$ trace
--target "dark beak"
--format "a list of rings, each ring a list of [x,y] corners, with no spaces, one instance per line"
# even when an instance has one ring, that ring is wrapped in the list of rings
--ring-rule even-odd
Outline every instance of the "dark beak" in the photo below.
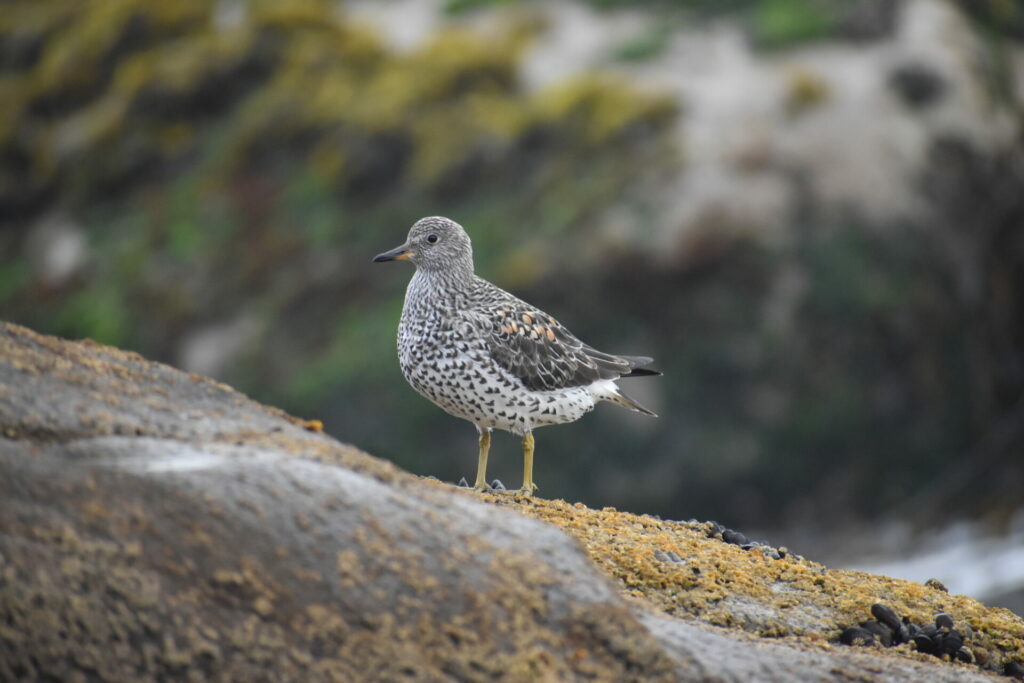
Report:
[[[407,260],[413,255],[413,251],[406,245],[403,245],[389,251],[379,254],[373,258],[373,262],[383,262],[397,260]]]

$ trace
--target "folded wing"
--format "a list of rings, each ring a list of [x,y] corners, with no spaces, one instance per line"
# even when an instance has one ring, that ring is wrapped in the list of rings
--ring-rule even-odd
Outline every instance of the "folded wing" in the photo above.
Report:
[[[521,380],[528,389],[535,391],[548,391],[588,385],[599,380],[617,379],[626,376],[659,375],[657,371],[642,367],[653,361],[650,357],[618,356],[599,351],[583,343],[551,316],[522,302],[504,304],[487,313],[485,337],[490,355],[497,364]]]

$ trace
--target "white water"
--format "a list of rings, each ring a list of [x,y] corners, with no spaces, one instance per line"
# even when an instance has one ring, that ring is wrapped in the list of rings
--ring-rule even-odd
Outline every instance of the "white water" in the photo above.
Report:
[[[906,539],[906,533],[894,532],[889,537],[894,541],[904,536],[903,548],[889,546],[875,559],[844,562],[840,560],[833,565],[920,582],[933,578],[942,582],[952,594],[964,594],[985,602],[1002,595],[1024,590],[1024,509],[1015,515],[1003,533],[998,533],[978,523],[958,522],[940,530],[917,535],[915,540]]]

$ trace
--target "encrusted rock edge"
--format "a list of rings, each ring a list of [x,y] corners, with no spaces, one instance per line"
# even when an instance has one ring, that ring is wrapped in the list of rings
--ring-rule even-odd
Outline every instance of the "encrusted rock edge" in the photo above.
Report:
[[[931,598],[890,579],[827,570],[794,556],[775,559],[723,543],[692,525],[550,501],[516,502],[510,494],[478,496],[414,477],[213,381],[90,342],[69,342],[0,322],[0,679],[154,680],[158,678],[351,680],[355,679],[662,680],[826,680],[837,671],[877,679],[988,680],[976,665],[942,663],[923,654],[834,647],[841,619],[883,598],[901,613],[931,608],[930,598],[989,637],[998,657],[1022,660],[1024,624],[1008,613],[956,596]],[[789,609],[765,598],[781,584],[814,609]],[[759,572],[765,565],[790,574],[769,583]],[[685,561],[662,564],[670,551]]]

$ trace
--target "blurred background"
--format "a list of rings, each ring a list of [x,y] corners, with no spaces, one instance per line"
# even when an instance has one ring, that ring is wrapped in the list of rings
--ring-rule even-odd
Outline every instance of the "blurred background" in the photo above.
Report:
[[[325,423],[328,432],[417,474],[473,478],[476,432],[413,393],[400,374],[393,345],[409,264],[371,264],[372,255],[399,244],[416,218],[440,213],[461,222],[472,235],[480,274],[554,314],[581,338],[606,351],[655,356],[664,378],[625,382],[626,391],[661,414],[657,421],[604,405],[580,422],[537,433],[540,495],[680,519],[712,519],[821,561],[946,582],[950,589],[1024,611],[1024,8],[1019,0],[265,0],[13,0],[0,7],[0,316],[44,332],[98,340],[222,380],[262,401]],[[494,440],[491,475],[518,486],[521,469],[518,442],[504,434]]]

